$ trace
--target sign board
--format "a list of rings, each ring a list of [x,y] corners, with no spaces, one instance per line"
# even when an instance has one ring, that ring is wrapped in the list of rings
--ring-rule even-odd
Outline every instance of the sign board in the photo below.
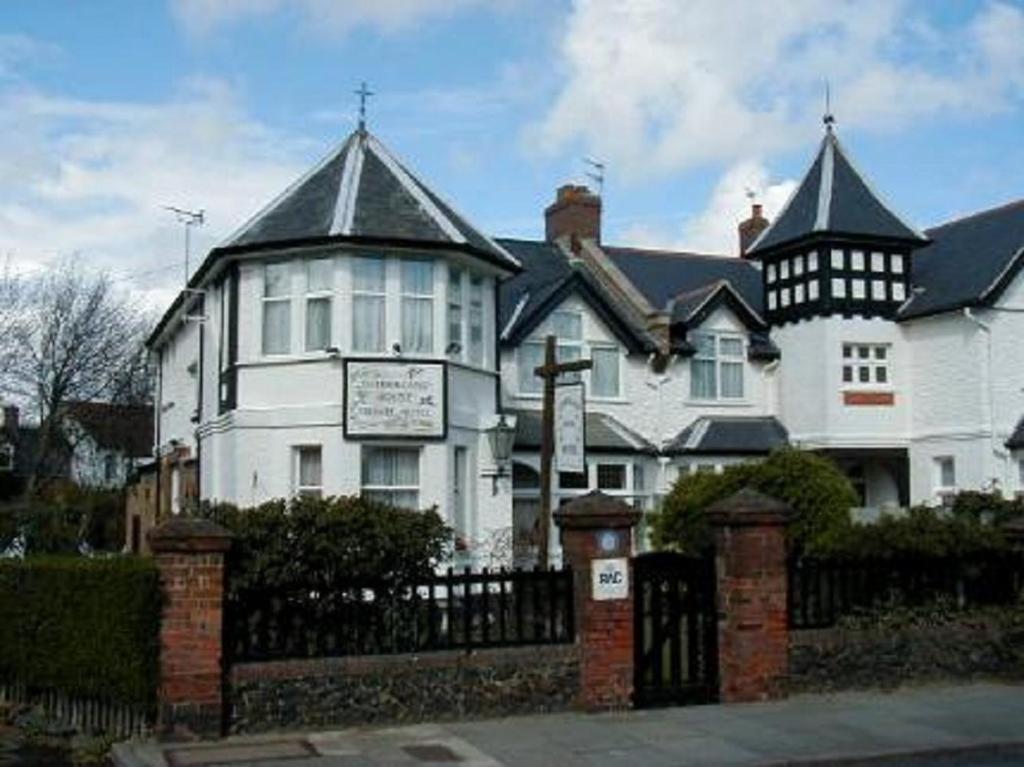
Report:
[[[625,558],[592,559],[592,598],[596,601],[618,600],[627,598],[629,593],[629,560]]]
[[[578,383],[558,385],[555,390],[554,439],[555,444],[554,457],[557,470],[563,472],[582,473],[586,471],[585,458],[585,409],[583,383]]]
[[[447,415],[446,398],[447,378],[444,361],[417,361],[393,359],[346,359],[345,363],[344,416],[344,437],[354,439],[373,438],[445,439],[447,432]]]

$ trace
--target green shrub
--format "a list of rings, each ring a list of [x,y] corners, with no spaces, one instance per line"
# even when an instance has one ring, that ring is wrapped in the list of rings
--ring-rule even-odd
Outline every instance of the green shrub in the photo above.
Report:
[[[26,560],[0,560],[0,677],[38,688],[53,688],[73,696],[93,697],[150,707],[154,705],[158,681],[161,596],[157,569],[151,560],[123,557],[96,559],[88,558],[40,557]]]
[[[826,549],[849,528],[849,509],[857,504],[857,496],[850,482],[830,460],[811,453],[787,448],[775,452],[762,462],[739,464],[727,467],[721,474],[699,473],[682,476],[665,499],[662,512],[655,520],[654,541],[658,548],[673,548],[692,553],[699,551],[709,544],[711,532],[704,512],[709,505],[747,487],[786,502],[793,510],[793,516],[787,530],[791,543],[809,551]]]
[[[242,509],[226,504],[202,504],[196,514],[217,522],[232,531],[236,537],[230,553],[229,594],[261,589],[321,591],[328,589],[342,579],[382,580],[400,584],[428,575],[449,550],[451,533],[434,510],[410,511],[372,502],[358,497],[337,497],[325,499],[298,498],[290,501],[273,501],[254,508]]]
[[[124,544],[124,495],[122,491],[82,488],[69,482],[49,487],[36,498],[0,507],[0,551],[5,550],[18,535],[24,536],[26,555],[76,555],[82,543],[96,551],[118,552]]]

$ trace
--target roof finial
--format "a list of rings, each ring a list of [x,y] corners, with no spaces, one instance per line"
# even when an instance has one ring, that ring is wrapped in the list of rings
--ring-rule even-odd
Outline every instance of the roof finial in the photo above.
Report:
[[[823,117],[823,122],[828,133],[832,133],[834,125],[836,121],[831,109],[830,88],[829,81],[826,79],[824,84],[825,88],[825,111]]]
[[[360,97],[359,118],[359,132],[366,132],[366,106],[367,98],[376,94],[369,90],[365,81],[363,81],[360,88],[353,92]]]

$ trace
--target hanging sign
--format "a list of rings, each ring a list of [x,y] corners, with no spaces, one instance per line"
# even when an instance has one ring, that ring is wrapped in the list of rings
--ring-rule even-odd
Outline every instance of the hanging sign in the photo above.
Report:
[[[554,449],[555,464],[559,472],[585,473],[586,469],[585,460],[585,408],[583,383],[562,384],[555,388]]]
[[[388,438],[445,439],[447,428],[445,366],[443,362],[424,361],[347,359],[345,363],[344,429],[345,437],[354,439],[379,437]]]

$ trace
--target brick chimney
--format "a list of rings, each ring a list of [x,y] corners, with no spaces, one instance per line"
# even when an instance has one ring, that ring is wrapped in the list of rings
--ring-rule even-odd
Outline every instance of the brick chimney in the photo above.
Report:
[[[3,419],[2,426],[4,430],[12,433],[16,433],[19,427],[20,413],[18,406],[13,405],[7,405],[3,407]]]
[[[546,240],[552,242],[567,235],[574,241],[590,239],[600,243],[601,217],[601,198],[590,191],[586,186],[567,184],[557,190],[556,200],[545,209]]]
[[[738,226],[740,255],[745,257],[748,249],[760,235],[769,225],[769,220],[763,216],[763,209],[762,204],[753,202],[752,207],[751,217],[741,222]]]

